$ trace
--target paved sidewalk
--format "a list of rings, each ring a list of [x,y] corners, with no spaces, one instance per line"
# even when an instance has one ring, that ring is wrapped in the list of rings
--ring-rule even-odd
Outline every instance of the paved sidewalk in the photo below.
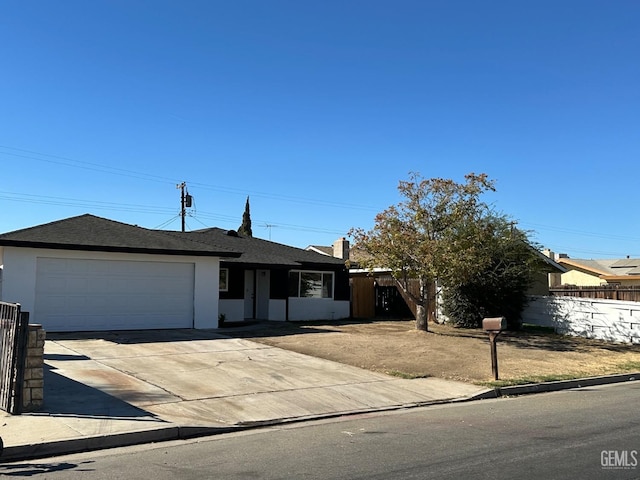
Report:
[[[165,331],[110,332],[86,334],[50,334],[45,346],[45,407],[41,412],[14,416],[0,413],[0,433],[5,447],[0,462],[49,456],[80,451],[183,438],[267,424],[397,408],[410,407],[492,395],[493,390],[464,383],[431,378],[409,380],[401,379],[220,334],[219,331],[175,330]]]

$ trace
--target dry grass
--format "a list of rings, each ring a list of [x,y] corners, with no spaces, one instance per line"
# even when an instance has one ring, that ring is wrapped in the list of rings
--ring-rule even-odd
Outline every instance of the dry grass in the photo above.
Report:
[[[487,334],[481,330],[456,329],[446,325],[430,325],[430,333],[415,330],[413,321],[392,321],[277,323],[266,323],[230,330],[229,333],[274,346],[371,370],[407,378],[426,377],[430,376],[481,384],[490,384],[493,379],[491,370],[490,349]],[[498,355],[501,384],[512,384],[640,371],[640,345],[614,344],[579,338],[559,336],[552,333],[532,330],[517,332],[505,332],[498,337]]]

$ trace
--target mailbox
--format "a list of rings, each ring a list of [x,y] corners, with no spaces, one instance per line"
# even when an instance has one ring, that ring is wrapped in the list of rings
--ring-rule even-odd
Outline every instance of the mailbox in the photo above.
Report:
[[[483,319],[482,324],[483,329],[488,333],[491,349],[491,356],[492,370],[495,380],[498,380],[498,364],[497,355],[496,340],[500,333],[507,328],[507,322],[505,317],[491,317]]]
[[[507,326],[507,322],[505,317],[493,317],[489,318],[484,318],[482,322],[482,326],[485,331],[489,331],[498,332],[504,330],[506,330]]]

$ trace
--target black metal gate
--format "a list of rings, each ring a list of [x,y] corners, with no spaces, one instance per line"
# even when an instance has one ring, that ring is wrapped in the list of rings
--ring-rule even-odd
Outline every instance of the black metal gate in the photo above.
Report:
[[[21,311],[19,304],[0,302],[0,409],[4,410],[11,414],[20,414],[22,410],[22,388],[27,350],[29,315]]]
[[[412,318],[413,314],[407,305],[403,297],[395,286],[390,286],[376,285],[375,290],[376,301],[375,306],[375,312],[377,317],[408,318]]]

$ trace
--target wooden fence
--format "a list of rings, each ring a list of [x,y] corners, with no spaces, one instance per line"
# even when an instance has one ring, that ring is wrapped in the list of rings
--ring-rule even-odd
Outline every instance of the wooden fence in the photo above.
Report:
[[[566,286],[550,288],[549,291],[551,296],[569,296],[573,297],[601,299],[627,301],[640,302],[640,286],[625,286],[604,285],[600,286]]]
[[[417,307],[414,298],[420,298],[420,285],[417,279],[408,280],[408,292],[403,290],[396,279],[392,276],[388,274],[375,274],[371,276],[355,276],[351,278],[351,283],[352,295],[351,299],[352,315],[355,318],[373,318],[379,309],[379,290],[385,287],[397,289],[406,306],[415,319]],[[436,316],[435,312],[436,306],[432,305],[427,313],[429,321],[435,321]],[[430,285],[430,298],[435,298],[435,284]]]
[[[351,279],[351,316],[354,318],[373,318],[375,315],[375,279],[372,277],[366,277],[355,277]]]

